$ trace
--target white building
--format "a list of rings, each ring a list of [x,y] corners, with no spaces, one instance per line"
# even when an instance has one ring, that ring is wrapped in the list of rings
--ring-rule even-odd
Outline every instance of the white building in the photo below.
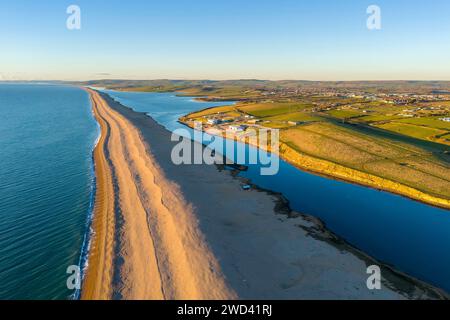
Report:
[[[245,131],[246,127],[247,126],[239,125],[231,125],[227,128],[230,130],[236,132],[241,132]]]

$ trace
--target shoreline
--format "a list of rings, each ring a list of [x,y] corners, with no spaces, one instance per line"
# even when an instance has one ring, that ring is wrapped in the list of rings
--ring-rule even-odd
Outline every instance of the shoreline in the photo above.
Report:
[[[186,217],[186,231],[171,224],[177,224],[165,215],[168,213],[164,199],[158,200],[156,194],[161,186],[153,184],[151,174],[155,180],[157,172],[148,170],[141,157],[144,150],[136,151],[128,149],[128,145],[139,143],[140,137],[124,117],[108,106],[99,93],[89,90],[93,103],[94,112],[102,128],[102,137],[95,154],[96,168],[98,179],[97,194],[104,197],[97,197],[93,226],[94,230],[93,244],[89,259],[88,270],[82,286],[82,299],[204,299],[208,298],[221,299],[229,299],[234,297],[234,293],[226,287],[221,278],[219,269],[200,236],[196,234],[195,223],[191,217]],[[190,215],[181,203],[177,203],[177,197],[173,196],[169,201],[181,212]],[[150,226],[148,212],[154,212],[161,221],[155,221],[155,226]],[[129,142],[122,146],[127,150],[116,149],[124,136],[130,136]],[[172,187],[169,181],[161,181],[165,188]],[[184,249],[186,241],[193,252]],[[156,198],[150,200],[149,195],[143,195],[146,191]],[[188,240],[180,238],[178,231]],[[132,176],[142,174],[140,178]],[[130,192],[126,189],[136,189]]]
[[[276,210],[278,214],[286,215],[290,219],[300,217],[306,221],[311,223],[311,225],[304,225],[300,224],[297,226],[307,232],[307,234],[317,240],[325,242],[344,251],[349,252],[365,261],[367,265],[377,265],[380,267],[382,274],[388,274],[388,278],[393,277],[392,282],[389,282],[390,279],[384,279],[385,283],[390,289],[397,290],[404,285],[409,286],[411,281],[416,285],[426,291],[431,289],[441,299],[446,300],[450,300],[450,295],[443,290],[418,279],[414,278],[390,265],[389,264],[376,259],[348,242],[327,228],[325,223],[321,219],[314,216],[293,211],[290,207],[289,201],[280,193],[275,192],[271,190],[262,188],[252,183],[251,179],[238,177],[246,183],[250,185],[256,190],[266,193],[275,195],[277,198]],[[406,283],[401,283],[403,279]],[[411,290],[403,288],[406,291]]]
[[[91,106],[92,117],[96,122],[98,130],[98,135],[93,145],[91,153],[91,185],[89,207],[87,216],[86,221],[86,228],[81,249],[78,265],[80,269],[80,279],[82,283],[87,271],[92,237],[94,232],[92,226],[94,216],[97,187],[96,165],[94,157],[94,153],[101,138],[101,127],[96,119]],[[81,288],[76,290],[71,297],[74,300],[79,300],[81,297]],[[88,96],[90,94],[87,92]]]
[[[104,279],[109,279],[111,272],[111,266],[104,265],[105,255],[111,254],[111,247],[106,247],[105,243],[106,233],[110,233],[113,226],[113,216],[111,210],[108,205],[108,197],[107,193],[111,191],[112,181],[108,172],[109,168],[105,154],[105,150],[109,135],[109,128],[105,121],[100,117],[97,110],[94,106],[96,103],[90,90],[85,90],[88,92],[91,102],[93,114],[100,128],[100,132],[98,140],[93,152],[94,165],[96,186],[95,187],[94,204],[91,225],[89,246],[90,246],[86,260],[86,270],[83,271],[84,274],[80,298],[84,300],[93,299],[106,299],[109,294],[109,290],[101,286]]]
[[[105,208],[109,203],[101,200],[96,201],[93,223],[94,235],[93,240],[92,251],[89,255],[89,260],[86,278],[83,282],[82,293],[82,299],[107,299],[115,297],[126,298],[133,298],[133,295],[124,295],[122,288],[119,287],[120,295],[115,294],[112,292],[119,289],[114,287],[114,283],[120,283],[126,280],[123,274],[117,275],[117,266],[113,266],[117,263],[117,257],[113,258],[117,253],[117,242],[123,242],[123,239],[117,241],[117,230],[111,231],[111,225],[117,225],[117,221],[112,219],[120,218],[117,215],[116,208]],[[89,91],[90,95],[93,100],[93,107],[95,112],[96,118],[99,122],[102,129],[102,136],[96,148],[95,156],[94,158],[96,162],[96,173],[98,176],[104,178],[98,178],[98,184],[96,194],[103,195],[106,199],[104,191],[108,188],[110,193],[114,194],[114,200],[113,201],[117,206],[117,194],[114,193],[117,192],[117,186],[111,189],[114,186],[111,178],[114,174],[114,169],[111,168],[111,159],[107,159],[110,157],[108,146],[111,130],[111,125],[99,114],[98,106],[95,107],[94,103],[100,103],[100,100],[108,98],[93,91]],[[195,241],[200,241],[203,247],[203,250],[207,252],[207,257],[215,259],[216,255],[219,257],[214,266],[216,279],[208,284],[221,284],[221,289],[217,292],[216,296],[223,296],[224,290],[229,292],[224,296],[233,297],[242,297],[246,298],[245,293],[251,294],[242,284],[235,281],[230,280],[229,277],[236,277],[235,273],[230,274],[229,266],[226,264],[220,263],[224,258],[224,249],[226,252],[226,248],[216,248],[221,246],[221,241],[207,241],[211,239],[212,235],[207,232],[204,237],[197,235]],[[387,283],[388,288],[397,286],[396,281],[400,283],[400,287],[406,285],[409,289],[413,288],[413,290],[406,290],[410,293],[403,292],[400,296],[412,298],[418,294],[417,290],[421,292],[420,297],[426,297],[435,299],[446,298],[446,294],[443,293],[438,289],[406,276],[406,280],[401,280],[402,276],[396,271],[392,273],[393,283]],[[128,124],[138,125],[141,124],[146,126],[137,128],[135,128],[138,132],[137,137],[140,139],[145,141],[144,136],[145,136],[144,131],[148,129],[148,132],[152,132],[147,127],[151,119],[152,118],[144,114],[133,111],[129,108],[120,105],[116,102],[114,107],[109,106],[114,102],[110,97],[108,102],[104,101],[106,106],[112,109],[107,112],[116,112],[124,117],[119,121],[129,122]],[[223,187],[230,188],[230,184],[234,181],[233,184],[238,186],[236,190],[231,193],[233,197],[237,196],[242,197],[250,196],[250,194],[254,201],[265,201],[266,204],[270,203],[275,203],[281,199],[279,196],[270,195],[267,190],[257,190],[247,193],[242,193],[239,186],[239,181],[235,178],[218,172],[213,175],[216,176],[223,176],[229,183],[223,182]],[[327,230],[321,227],[318,221],[312,222],[307,220],[313,220],[313,218],[301,218],[302,221],[299,220],[299,215],[295,218],[289,216],[286,221],[292,222],[294,219],[296,223],[300,222],[303,227],[297,228],[299,234],[303,229],[306,234],[313,234],[311,230],[316,230],[316,236],[320,237],[320,234],[326,234]],[[192,194],[188,196],[183,185],[184,181],[176,181],[180,184],[178,186],[174,185],[172,180],[167,186],[171,188],[173,187],[182,189],[184,191],[179,194],[189,202],[192,200],[198,208],[203,204],[195,202],[198,200],[198,195]],[[193,227],[195,231],[194,233],[202,233],[201,230],[205,231],[204,225],[202,226],[201,220],[205,220],[210,221],[207,214],[204,218],[200,214],[202,210],[199,209],[192,212],[187,212],[187,215],[194,215],[198,219],[200,219],[200,225],[196,227],[195,222]],[[326,251],[324,252],[332,251],[334,252],[329,254],[333,257],[337,254],[333,250],[327,246],[322,248],[326,242],[325,240],[315,240],[314,245],[317,245],[322,242],[321,249]],[[279,210],[275,210],[271,213],[266,211],[273,211],[271,210],[265,210],[267,214],[266,219],[276,220],[276,216],[272,213],[280,214]],[[219,228],[220,232],[224,232],[223,226],[215,226],[213,221],[209,222],[210,226],[207,226],[206,231],[210,228]],[[161,132],[168,131],[158,124],[151,124]],[[172,296],[164,295],[160,298],[178,299],[179,295],[175,294]],[[105,228],[105,219],[108,215],[110,219],[110,226]],[[106,285],[104,281],[99,281],[104,275],[109,285],[101,287],[100,284]],[[309,294],[309,297],[314,297],[314,292],[311,287],[309,292],[304,293],[305,295]],[[353,248],[345,244],[342,245],[346,252],[352,252],[348,249]],[[106,238],[112,239],[114,244],[107,246]],[[285,204],[281,211],[290,211],[289,206]],[[161,250],[157,250],[155,256],[163,255],[168,253],[161,252]],[[190,270],[203,270],[202,266],[198,265]],[[357,273],[350,275],[355,277],[364,276],[366,275]],[[180,249],[193,249],[193,247],[184,248],[185,244],[183,242]],[[160,282],[168,281],[159,274]],[[252,263],[243,256],[241,258],[247,263]],[[187,261],[186,267],[187,269],[192,262],[193,261]],[[158,156],[155,152],[153,160],[158,160]],[[301,239],[304,241],[309,237],[302,235]],[[153,272],[161,272],[161,268],[156,268]],[[177,259],[179,256],[170,257],[169,255],[168,259]],[[279,228],[291,228],[285,225],[279,226]],[[340,256],[335,259],[343,259],[347,262],[347,259]],[[150,145],[150,149],[152,149],[152,141],[147,141]],[[279,257],[280,261],[287,258],[283,256]],[[250,296],[255,298],[254,294],[260,291],[255,291]],[[154,243],[157,243],[160,239],[153,239]],[[192,223],[190,219],[183,221],[185,222]],[[332,266],[330,271],[335,270],[336,267]],[[127,288],[130,294],[133,288]],[[209,189],[210,185],[206,185],[205,190]],[[171,288],[176,293],[178,288]],[[109,230],[109,236],[105,235],[107,230]],[[119,110],[118,108],[124,109],[128,109],[128,111]],[[237,291],[230,289],[239,287]],[[138,295],[139,298],[145,298],[145,296]],[[258,219],[253,222],[258,225]],[[96,100],[95,102],[95,96],[101,97]],[[261,283],[264,278],[260,278],[259,280]],[[232,248],[235,250],[240,250],[240,248]],[[200,257],[205,253],[201,251]],[[162,262],[155,261],[157,265]],[[136,278],[130,278],[129,280],[136,280]],[[105,264],[105,259],[110,261]],[[293,236],[299,237],[298,233]],[[390,271],[386,271],[387,272],[391,277]],[[155,147],[160,148],[160,146],[153,145]],[[236,230],[233,232],[240,232],[242,231]],[[118,277],[123,279],[117,281]],[[123,116],[125,112],[128,116]],[[97,166],[97,162],[102,165]],[[109,194],[109,199],[111,199],[111,194]],[[127,263],[122,262],[122,266]],[[269,271],[273,274],[273,269]],[[133,286],[133,282],[128,284]],[[196,297],[201,299],[201,295]],[[240,264],[239,259],[236,263]],[[212,242],[206,244],[203,242]],[[259,246],[253,249],[257,250]],[[159,284],[163,287],[164,287],[164,284]],[[295,295],[290,298],[296,298]],[[211,298],[211,296],[207,296],[206,298]],[[103,198],[95,198],[99,200]],[[218,274],[220,278],[216,278]],[[262,285],[256,283],[254,285]],[[167,177],[162,177],[169,180]],[[216,171],[218,169],[212,168]],[[183,226],[177,225],[181,228]],[[121,258],[128,258],[125,256]],[[140,294],[145,293],[141,291]],[[117,183],[116,179],[113,180]],[[230,286],[231,288],[225,289]],[[164,146],[162,148],[166,150]],[[150,151],[147,148],[146,151]],[[166,184],[168,181],[164,181]],[[200,184],[199,187],[203,187]],[[293,231],[289,229],[291,233]],[[337,247],[335,245],[331,247]],[[169,263],[169,269],[171,266]],[[266,273],[268,270],[264,270]],[[201,292],[197,292],[198,295]],[[124,222],[121,223],[123,226]],[[131,232],[130,228],[128,231]],[[339,251],[344,249],[341,248]],[[134,130],[130,128],[129,130]]]

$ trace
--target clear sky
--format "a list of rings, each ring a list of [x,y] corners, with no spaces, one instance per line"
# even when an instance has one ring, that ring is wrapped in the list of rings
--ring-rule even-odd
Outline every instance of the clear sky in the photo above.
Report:
[[[110,78],[149,79],[169,78],[174,79],[235,79],[240,78],[330,80],[392,80],[399,79],[450,80],[450,0],[269,0],[131,0],[127,1],[105,0],[0,0],[0,80],[40,80],[57,79],[68,80]],[[381,8],[382,30],[367,30],[367,6],[375,4]],[[81,9],[81,30],[66,29],[67,7],[76,3]]]

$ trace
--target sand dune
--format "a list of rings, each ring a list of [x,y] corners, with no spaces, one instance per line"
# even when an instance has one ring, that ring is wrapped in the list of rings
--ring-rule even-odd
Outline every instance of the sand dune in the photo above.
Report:
[[[366,266],[375,262],[342,243],[336,242],[314,221],[303,216],[292,218],[276,209],[281,199],[276,195],[256,190],[242,191],[240,181],[226,172],[219,172],[215,166],[200,165],[176,166],[170,160],[170,152],[174,143],[170,141],[170,133],[146,115],[132,111],[113,101],[109,96],[90,90],[94,114],[102,127],[102,137],[94,153],[97,178],[96,204],[93,224],[94,232],[89,259],[89,265],[82,289],[82,299],[164,299],[307,298],[386,298],[391,299],[414,298],[442,298],[441,293],[431,287],[383,267],[383,289],[372,291],[366,288]],[[285,214],[288,207],[282,205]]]

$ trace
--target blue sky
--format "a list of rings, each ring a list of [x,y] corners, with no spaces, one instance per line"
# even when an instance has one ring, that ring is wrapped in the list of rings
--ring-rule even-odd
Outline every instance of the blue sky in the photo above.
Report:
[[[317,0],[313,1],[299,0],[225,0],[179,0],[175,1],[133,0],[126,1],[106,0],[0,0],[0,80],[47,79],[74,80],[108,78],[153,79],[165,78],[180,79],[235,79],[239,78],[333,80],[392,80],[399,79],[450,80],[450,0],[425,1],[421,0]],[[371,3],[381,7],[382,29],[374,31],[366,28],[366,9]],[[81,8],[81,30],[66,29],[67,7],[73,3]]]

